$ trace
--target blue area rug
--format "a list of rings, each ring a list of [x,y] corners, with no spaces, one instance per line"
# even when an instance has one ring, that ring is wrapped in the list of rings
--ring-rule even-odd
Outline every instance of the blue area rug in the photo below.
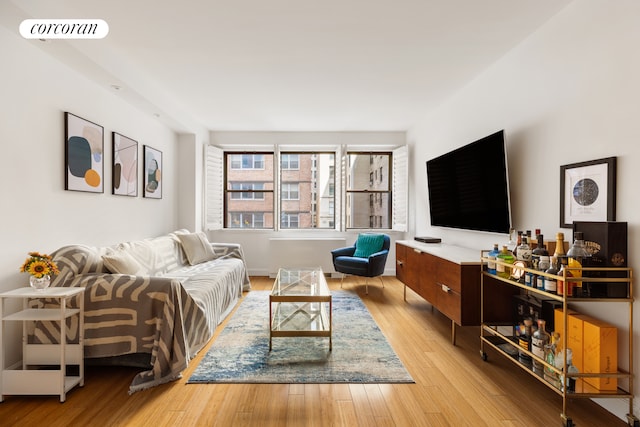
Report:
[[[325,337],[273,337],[273,350],[269,352],[269,291],[250,291],[188,381],[190,383],[413,383],[414,381],[385,338],[364,304],[357,295],[344,291],[332,291],[333,309],[333,350],[329,352],[329,340]]]

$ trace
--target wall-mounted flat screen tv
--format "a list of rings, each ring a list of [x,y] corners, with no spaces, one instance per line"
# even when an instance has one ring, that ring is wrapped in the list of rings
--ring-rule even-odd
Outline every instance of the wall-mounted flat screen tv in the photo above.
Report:
[[[435,158],[426,162],[431,225],[445,227],[508,234],[511,226],[511,217],[508,176],[504,129]]]

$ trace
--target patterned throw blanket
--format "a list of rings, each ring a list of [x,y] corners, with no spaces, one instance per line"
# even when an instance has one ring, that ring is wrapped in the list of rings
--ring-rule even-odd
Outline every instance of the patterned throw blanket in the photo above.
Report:
[[[238,301],[243,291],[251,288],[241,246],[232,244],[213,244],[215,259],[192,266],[187,262],[179,242],[173,233],[167,236],[119,245],[118,250],[129,250],[153,274],[142,276],[108,273],[102,261],[102,256],[115,248],[99,248],[80,245],[65,246],[51,254],[62,272],[53,280],[52,286],[85,287],[84,346],[85,358],[101,358],[117,356],[148,354],[150,368],[136,375],[130,386],[130,393],[180,378],[189,361],[211,338],[217,325],[225,318]],[[41,343],[59,343],[60,328],[50,321],[37,324],[31,341]],[[68,341],[78,341],[78,324],[70,324]],[[47,305],[46,301],[39,304]]]

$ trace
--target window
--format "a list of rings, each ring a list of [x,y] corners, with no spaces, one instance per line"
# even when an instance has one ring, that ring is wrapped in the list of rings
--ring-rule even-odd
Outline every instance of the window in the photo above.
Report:
[[[299,215],[297,214],[287,213],[283,213],[281,216],[281,223],[280,225],[282,229],[300,228],[299,227]]]
[[[322,229],[333,228],[335,223],[335,213],[330,209],[330,205],[335,202],[335,195],[333,189],[335,185],[335,152],[326,153],[316,152],[281,152],[280,187],[280,200],[279,209],[281,213],[280,228]]]
[[[264,154],[239,154],[237,155],[230,155],[230,163],[231,169],[264,169]]]
[[[257,200],[264,200],[264,193],[260,192],[255,192],[251,190],[260,190],[264,189],[264,183],[237,182],[231,182],[230,185],[233,191],[230,194],[231,199],[237,200],[241,199],[250,200],[250,199]]]
[[[392,160],[392,153],[388,152],[370,153],[348,152],[347,157],[347,180],[349,184],[346,190],[347,203],[346,218],[346,228],[391,228],[392,212],[392,192],[388,178],[391,174]]]
[[[230,214],[230,221],[229,228],[264,228],[264,214],[260,213],[244,212],[234,212]]]
[[[295,170],[299,169],[299,155],[297,154],[282,154],[281,157],[281,169],[284,170]]]
[[[281,200],[299,200],[299,183],[281,183]]]
[[[273,167],[274,157],[272,153],[225,153],[225,166],[225,187],[224,208],[225,228],[273,228],[274,192],[274,176]]]
[[[327,229],[370,228],[406,231],[407,217],[407,184],[408,172],[407,147],[403,146],[391,152],[372,152],[342,151],[336,146],[336,151],[322,152],[265,152],[224,152],[221,148],[206,146],[205,210],[207,230],[214,230],[223,228],[274,229]]]

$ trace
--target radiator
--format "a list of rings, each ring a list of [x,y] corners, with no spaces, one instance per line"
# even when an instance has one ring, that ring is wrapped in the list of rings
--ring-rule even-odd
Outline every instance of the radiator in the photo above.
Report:
[[[284,267],[321,267],[326,276],[336,272],[334,272],[330,250],[347,246],[345,238],[269,238],[269,259],[268,268],[270,277],[276,277],[279,268]]]

